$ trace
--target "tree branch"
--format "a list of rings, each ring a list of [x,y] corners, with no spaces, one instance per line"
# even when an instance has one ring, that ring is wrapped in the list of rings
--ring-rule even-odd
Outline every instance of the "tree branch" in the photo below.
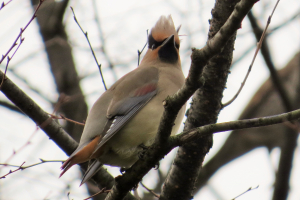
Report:
[[[38,125],[49,137],[52,140],[68,155],[69,155],[77,148],[78,144],[69,134],[64,131],[62,127],[58,124],[44,111],[29,97],[20,89],[7,77],[4,81],[1,89],[2,93],[24,113]],[[104,187],[111,188],[114,182],[114,178],[102,167],[99,172],[92,178],[97,184],[100,189]],[[85,170],[87,169],[87,163],[84,163],[79,165]],[[126,199],[136,199],[130,194],[126,196]],[[4,72],[0,71],[0,81],[2,81],[3,76]]]
[[[12,104],[5,101],[0,101],[0,106],[4,107],[11,110],[23,115],[25,114],[23,113],[22,112],[19,108]]]
[[[177,114],[180,109],[195,91],[201,85],[199,80],[202,70],[209,60],[211,58],[216,54],[220,52],[229,39],[236,31],[241,26],[241,22],[257,0],[243,0],[238,5],[235,10],[227,21],[217,34],[212,39],[207,42],[206,46],[199,50],[193,49],[192,58],[192,62],[189,74],[183,87],[172,97],[167,98],[164,104],[165,106],[165,111],[162,117],[159,129],[154,143],[145,154],[142,160],[138,160],[124,175],[116,177],[116,182],[110,193],[107,195],[106,200],[113,199],[122,199],[125,195],[130,190],[141,181],[142,177],[162,158],[171,150],[170,146],[169,137],[173,124]]]
[[[281,149],[280,161],[279,164],[278,171],[276,174],[276,178],[274,191],[273,196],[273,200],[277,200],[286,199],[288,194],[289,188],[290,175],[291,173],[294,154],[297,144],[298,132],[294,130],[290,129],[286,129],[286,133],[289,135],[286,139],[286,143]],[[292,102],[278,75],[278,74],[271,58],[267,42],[265,39],[262,44],[261,51],[263,57],[268,68],[270,72],[270,76],[273,84],[279,94],[284,107],[286,111],[291,111],[293,108]],[[257,41],[259,41],[259,38],[262,33],[263,32],[256,19],[252,12],[249,12],[248,17],[250,22]]]
[[[273,116],[264,117],[251,119],[247,119],[227,122],[214,124],[211,124],[196,128],[192,130],[184,132],[170,138],[169,141],[176,144],[175,146],[180,146],[193,141],[194,140],[211,134],[212,133],[222,132],[226,131],[242,129],[249,128],[253,128],[257,127],[266,126],[282,123],[284,122],[298,120],[300,117],[300,109],[298,109],[293,111]],[[176,139],[176,142],[172,141]]]

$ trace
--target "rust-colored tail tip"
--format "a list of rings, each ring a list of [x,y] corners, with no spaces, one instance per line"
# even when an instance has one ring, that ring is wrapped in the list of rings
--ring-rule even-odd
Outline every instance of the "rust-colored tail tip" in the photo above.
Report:
[[[67,171],[68,171],[68,170],[73,164],[72,165],[69,159],[60,167],[61,169],[62,170],[63,170],[60,175],[59,178]]]

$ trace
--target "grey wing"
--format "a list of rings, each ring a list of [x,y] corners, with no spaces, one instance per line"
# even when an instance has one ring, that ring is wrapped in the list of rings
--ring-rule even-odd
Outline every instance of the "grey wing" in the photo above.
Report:
[[[157,91],[158,90],[155,90],[143,96],[135,97],[131,98],[130,104],[129,102],[130,107],[129,108],[127,104],[128,112],[124,115],[117,115],[111,119],[106,123],[111,124],[105,135],[103,137],[95,149],[93,153],[93,154],[98,150],[122,128],[140,109],[144,106],[156,95]]]
[[[103,165],[100,161],[96,160],[93,160],[91,164],[89,165],[87,170],[84,175],[81,183],[80,186],[90,179],[93,176],[100,170],[102,165]]]

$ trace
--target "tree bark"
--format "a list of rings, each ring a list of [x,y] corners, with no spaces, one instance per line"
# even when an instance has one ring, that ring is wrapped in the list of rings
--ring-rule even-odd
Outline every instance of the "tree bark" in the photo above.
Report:
[[[221,102],[224,90],[232,60],[232,54],[234,47],[234,43],[236,36],[236,32],[228,41],[222,52],[212,58],[204,69],[202,75],[205,83],[194,95],[192,103],[187,116],[188,117],[184,128],[185,131],[201,126],[209,124],[216,123],[218,115],[222,106]],[[193,197],[194,186],[205,156],[212,146],[212,135],[211,135],[184,145],[180,147],[164,185],[160,199],[192,199]],[[236,0],[229,3],[226,1],[217,1],[212,11],[212,20],[210,20],[209,39],[213,38],[215,34],[219,31],[233,11],[234,7],[240,1]]]

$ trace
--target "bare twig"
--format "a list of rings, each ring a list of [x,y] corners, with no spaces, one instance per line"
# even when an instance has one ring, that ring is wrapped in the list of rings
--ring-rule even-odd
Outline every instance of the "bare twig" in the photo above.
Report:
[[[25,162],[24,162],[19,166],[18,167],[16,170],[11,171],[11,170],[6,174],[0,177],[0,179],[6,178],[7,175],[8,177],[8,175],[20,170],[22,170],[22,166],[23,166]]]
[[[0,11],[8,4],[13,0],[10,0],[6,3],[3,1],[0,7]]]
[[[271,22],[271,19],[280,0],[277,0],[277,1],[270,16],[269,15],[268,20],[265,28],[260,39],[259,44],[258,42],[257,47],[253,57],[252,61],[250,65],[247,73],[239,89],[232,99],[230,100],[222,106],[223,108],[231,104],[238,96],[242,90],[245,84],[252,69],[254,62],[259,51],[262,45],[262,43],[266,35],[266,32]]]
[[[288,195],[289,190],[290,178],[294,156],[294,154],[297,144],[297,140],[299,131],[298,126],[299,128],[299,123],[285,123],[290,125],[291,129],[285,129],[285,132],[288,136],[285,141],[281,147],[280,162],[279,160],[278,170],[276,174],[276,180],[274,185],[273,200],[282,199],[286,199]],[[283,83],[283,81],[279,76],[274,64],[271,58],[270,52],[266,40],[264,40],[261,47],[261,53],[270,72],[270,79],[271,79],[275,89],[278,93],[283,106],[286,111],[291,111],[297,104],[293,105],[291,98],[288,93],[287,89]],[[257,40],[259,40],[261,35],[263,31],[260,27],[254,15],[249,11],[248,17],[252,27],[254,33]],[[292,100],[296,103],[298,98],[299,100],[299,95],[296,95],[296,101]]]
[[[4,163],[0,163],[0,165],[9,167],[17,167],[21,168],[21,170],[33,167],[44,163],[55,162],[60,162],[62,163],[66,161],[64,160],[45,160],[40,158],[40,161],[42,161],[31,165],[26,166],[22,166],[23,164],[21,166],[17,165],[8,164]]]
[[[147,187],[141,182],[139,183],[149,192],[155,196],[155,197],[160,198],[160,195],[157,194],[152,190]]]
[[[63,119],[67,121],[72,122],[72,123],[84,126],[85,124],[68,118],[61,114],[60,113],[60,117],[56,116],[55,113],[60,109],[61,105],[69,101],[72,97],[69,96],[62,93],[59,97],[57,102],[55,106],[54,107],[52,114],[48,113],[48,115],[50,115],[52,119]],[[75,96],[77,95],[72,95]]]
[[[5,79],[5,75],[6,75],[9,63],[16,53],[19,48],[23,42],[25,38],[22,38],[22,34],[20,37],[20,42],[18,46],[15,50],[12,56],[11,57],[7,56],[7,61],[3,77],[2,81],[0,85],[0,90]]]
[[[279,94],[286,111],[291,111],[293,108],[291,101],[286,89],[282,83],[282,81],[279,76],[277,72],[276,68],[271,58],[271,56],[268,45],[266,40],[264,40],[261,47],[261,53],[265,62],[267,67],[268,67],[270,73],[270,77],[275,88]],[[248,18],[251,24],[253,31],[254,34],[257,40],[258,42],[263,32],[263,31],[260,27],[257,21],[257,20],[251,11],[248,14]]]
[[[254,188],[251,187],[249,188],[244,192],[237,196],[232,199],[233,200],[235,200],[239,197],[250,191],[257,189],[259,186],[260,185],[257,186]]]
[[[88,37],[88,33],[83,30],[79,23],[77,19],[74,11],[72,7],[70,7],[73,13],[73,16],[75,21],[81,30],[85,37],[88,43],[90,48],[95,61],[98,67],[102,80],[105,90],[107,90],[107,89],[104,78],[102,73],[101,64],[99,64],[94,51],[92,47]]]
[[[52,114],[53,115],[60,109],[61,105],[69,101],[70,101],[70,96],[67,95],[63,93],[61,93],[56,104],[55,104]]]
[[[58,147],[62,149],[67,155],[71,155],[77,147],[78,143],[57,123],[49,117],[48,113],[43,110],[30,98],[20,89],[8,78],[4,83],[1,92],[13,103],[17,106],[33,121],[40,126],[40,127],[47,135],[50,139],[56,143]],[[99,172],[91,178],[96,181],[101,189],[105,186],[108,188],[112,187],[114,182],[114,178],[102,167]],[[87,164],[80,164],[81,167],[86,170],[87,168]],[[1,82],[4,73],[0,70],[0,80]],[[129,199],[133,199],[131,194],[126,195]]]
[[[273,28],[268,30],[267,36],[269,36],[273,34],[278,30],[284,27],[285,26],[289,25],[289,24],[300,16],[300,9],[297,13],[287,20],[283,22],[277,26]],[[241,61],[242,59],[243,58],[252,51],[255,47],[255,45],[252,45],[247,49],[237,58],[232,62],[232,67],[237,63]],[[249,32],[247,32],[243,34],[239,34],[238,36],[241,36],[245,34],[249,34]],[[250,16],[252,12],[251,11],[248,13],[248,17]],[[252,31],[256,32],[257,30],[257,28],[253,28],[254,30]],[[265,44],[262,44],[262,49],[264,45]],[[263,32],[263,30],[260,31]],[[261,34],[260,35],[261,37]]]
[[[76,124],[84,126],[86,124],[84,123],[78,122],[74,120],[67,118],[61,114],[60,113],[60,117],[57,116],[52,114],[48,114],[52,117],[50,118],[57,119],[63,119],[73,123]]]
[[[138,52],[138,67],[140,63],[140,57],[143,51],[148,43],[147,41],[141,51],[140,50],[136,51]],[[147,39],[148,37],[148,28],[147,30]]]
[[[20,31],[19,35],[17,37],[10,48],[9,49],[5,54],[6,55],[2,55],[2,58],[0,60],[0,65],[7,56],[7,64],[5,69],[5,73],[3,74],[3,78],[1,83],[0,86],[0,90],[2,86],[5,79],[7,68],[10,61],[15,54],[19,48],[21,44],[24,40],[24,38],[22,38],[22,34],[36,17],[36,14],[38,10],[42,4],[45,0],[40,0],[38,5],[33,15],[29,21],[24,28],[21,28]],[[17,48],[11,57],[8,56],[8,55],[12,50],[17,45],[19,46]],[[20,44],[18,45],[17,42],[20,38]]]
[[[100,50],[102,51],[103,55],[108,63],[110,69],[111,69],[115,82],[118,78],[118,77],[114,69],[114,66],[117,64],[113,62],[108,54],[108,52],[106,50],[106,43],[104,38],[104,34],[103,33],[101,24],[100,17],[98,14],[97,5],[97,0],[93,0],[93,6],[95,17],[95,21],[98,29],[100,42],[101,42]]]
[[[8,163],[12,158],[26,147],[31,144],[31,141],[32,139],[35,135],[37,133],[38,127],[36,129],[31,135],[28,139],[19,149],[15,150],[13,150],[13,152],[11,156],[7,158],[5,162],[3,163]],[[1,166],[0,169],[2,168]]]
[[[104,188],[103,188],[98,192],[95,194],[90,196],[90,197],[83,199],[86,200],[90,199],[98,195],[103,193],[107,193],[111,191],[110,190],[106,190],[105,186]]]
[[[62,163],[66,160],[45,160],[40,158],[41,162],[26,166],[22,166],[26,163],[24,162],[19,166],[20,165],[15,165],[4,163],[0,163],[0,165],[4,166],[4,167],[8,166],[9,167],[19,167],[15,170],[11,171],[11,170],[6,174],[0,177],[0,179],[6,178],[7,175],[8,177],[8,175],[20,170],[22,170],[36,166],[44,163],[51,162],[60,162]]]

